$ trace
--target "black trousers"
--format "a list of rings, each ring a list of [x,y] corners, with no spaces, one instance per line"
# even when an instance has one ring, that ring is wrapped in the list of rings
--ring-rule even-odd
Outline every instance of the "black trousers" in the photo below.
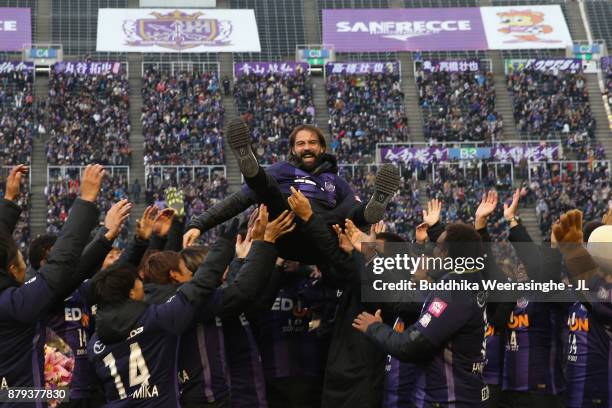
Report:
[[[181,407],[184,408],[230,408],[230,400],[229,396],[227,397],[211,403],[203,401],[201,402],[181,402]]]
[[[277,379],[266,382],[266,391],[269,408],[319,408],[321,404],[322,383],[320,378],[310,377],[293,377],[287,378]]]
[[[563,408],[564,405],[561,397],[554,395],[512,391],[502,391],[500,394],[498,407],[501,408],[548,408]]]
[[[269,220],[273,220],[286,210],[290,210],[287,201],[287,197],[283,195],[277,181],[261,167],[255,177],[244,178],[246,184],[257,194],[257,202],[267,205],[269,216]],[[276,244],[280,257],[285,259],[298,261],[310,265],[321,265],[327,262],[322,255],[311,249],[316,247],[314,242],[309,242],[300,231],[298,220],[295,230],[279,239]],[[351,219],[359,228],[367,225],[364,215],[365,205],[354,200],[350,200],[333,208],[328,208],[313,200],[310,202],[314,213],[322,217],[328,225],[338,224],[344,227],[345,219]]]

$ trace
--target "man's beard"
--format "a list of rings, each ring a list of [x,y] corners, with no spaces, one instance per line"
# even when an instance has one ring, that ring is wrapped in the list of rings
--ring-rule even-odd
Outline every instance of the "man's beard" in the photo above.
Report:
[[[320,163],[321,157],[322,157],[322,153],[317,154],[308,150],[304,150],[299,156],[295,156],[298,167],[304,170],[311,171],[315,169]],[[308,164],[304,162],[304,156],[308,155],[312,155],[315,159],[312,163]]]

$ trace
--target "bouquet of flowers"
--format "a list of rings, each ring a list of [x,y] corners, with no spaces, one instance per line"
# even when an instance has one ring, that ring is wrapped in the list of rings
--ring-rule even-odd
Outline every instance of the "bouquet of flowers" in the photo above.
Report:
[[[50,389],[67,388],[71,382],[75,361],[71,348],[60,338],[54,333],[48,331],[47,338],[47,342],[44,347],[45,357],[44,371],[45,377],[45,388]],[[54,399],[48,400],[49,407],[54,408],[59,405],[59,401]]]

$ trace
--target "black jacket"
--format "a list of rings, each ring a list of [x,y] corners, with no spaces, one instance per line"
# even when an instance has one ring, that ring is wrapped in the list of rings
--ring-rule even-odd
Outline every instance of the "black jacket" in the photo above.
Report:
[[[322,268],[323,280],[338,287],[339,302],[336,312],[325,374],[322,397],[322,407],[370,408],[380,406],[382,402],[385,356],[384,351],[362,334],[352,327],[353,319],[364,310],[373,314],[380,305],[361,303],[362,278],[365,278],[365,259],[356,251],[349,255],[339,248],[337,239],[319,216],[315,215],[304,225],[304,231],[317,246],[315,250],[321,251],[331,264]],[[391,314],[383,313],[383,317],[391,319]]]
[[[20,285],[4,270],[0,270],[0,378],[4,379],[9,387],[44,387],[43,366],[44,361],[43,346],[45,339],[45,332],[40,320],[61,295],[71,291],[70,285],[76,285],[85,278],[77,268],[78,263],[88,238],[98,219],[98,212],[95,204],[77,199],[71,209],[70,215],[61,230],[57,241],[50,252],[47,263],[41,268],[38,274],[24,285]],[[0,228],[7,233],[12,233],[19,214],[19,209],[11,202],[0,198]]]

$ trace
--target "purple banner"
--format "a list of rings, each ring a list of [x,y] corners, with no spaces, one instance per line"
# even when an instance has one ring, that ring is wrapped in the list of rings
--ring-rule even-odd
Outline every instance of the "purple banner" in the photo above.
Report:
[[[373,73],[377,73],[400,74],[400,66],[399,62],[363,62],[351,63],[334,62],[330,63],[326,63],[325,70],[326,75],[335,74],[361,74],[363,75]]]
[[[28,46],[32,44],[31,23],[31,17],[30,8],[0,8],[0,51],[21,51],[24,46]]]
[[[497,161],[511,161],[518,162],[523,158],[531,162],[553,160],[558,160],[560,157],[560,146],[558,145],[553,146],[549,145],[543,146],[521,146],[507,147],[499,146],[491,149],[491,157]]]
[[[309,64],[304,62],[243,62],[243,63],[234,63],[234,73],[235,77],[252,74],[261,75],[265,75],[277,73],[284,74],[289,74],[307,72],[309,68]]]
[[[395,147],[387,148],[381,148],[381,160],[384,162],[403,162],[407,163],[412,162],[428,163],[434,160],[439,161],[448,161],[448,148],[442,147],[425,147],[421,148],[405,147]]]
[[[0,62],[0,74],[13,72],[16,71],[32,71],[34,68],[34,62],[24,62],[18,61],[12,62],[10,61]]]
[[[479,7],[469,8],[374,9],[326,9],[322,11],[323,25],[323,44],[334,44],[336,52],[399,51],[407,51],[484,50],[488,47]]]
[[[421,63],[421,70],[425,71],[436,72],[459,72],[478,71],[480,68],[480,61],[475,59],[469,59],[465,60],[446,60],[442,61],[432,60],[423,60]]]
[[[471,148],[424,147],[419,148],[398,146],[392,147],[383,147],[380,149],[381,159],[384,162],[419,162],[425,164],[434,160],[438,161],[459,160],[477,160],[492,159],[495,161],[504,162],[513,161],[518,163],[523,158],[532,162],[538,161],[557,160],[560,158],[560,145],[538,145],[536,146],[512,146],[508,147],[504,146]]]
[[[551,70],[577,72],[582,70],[582,60],[578,59],[554,58],[550,58],[548,59],[516,59],[506,60],[506,67],[508,71],[517,70],[530,69],[540,71],[547,71]]]
[[[83,75],[95,75],[114,74],[118,74],[122,72],[122,68],[121,63],[117,62],[73,62],[65,61],[63,62],[59,62],[55,64],[54,69],[55,73],[59,73]]]
[[[601,67],[602,71],[607,71],[608,69],[612,69],[612,57],[602,57],[601,60]]]

